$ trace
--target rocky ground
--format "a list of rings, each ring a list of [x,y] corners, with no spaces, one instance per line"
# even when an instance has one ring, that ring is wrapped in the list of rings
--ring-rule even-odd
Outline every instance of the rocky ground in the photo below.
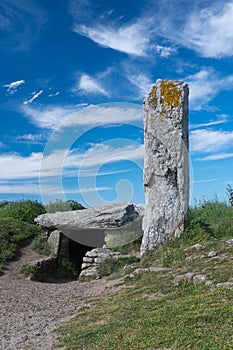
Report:
[[[0,349],[9,350],[22,350],[31,349],[35,350],[40,349],[47,350],[52,349],[53,345],[57,343],[57,335],[53,331],[58,326],[74,317],[78,314],[80,308],[88,304],[90,299],[108,291],[114,291],[114,282],[109,282],[103,279],[82,283],[75,281],[64,281],[47,283],[34,282],[23,277],[20,273],[21,266],[27,262],[42,258],[37,253],[33,251],[30,246],[22,247],[16,259],[7,265],[4,275],[0,277],[0,296],[1,300],[0,309],[0,334],[1,340],[0,345]]]

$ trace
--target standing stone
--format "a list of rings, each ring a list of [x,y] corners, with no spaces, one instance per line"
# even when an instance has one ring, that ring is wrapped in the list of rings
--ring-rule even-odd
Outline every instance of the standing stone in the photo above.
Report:
[[[153,249],[161,243],[166,242],[175,237],[179,237],[184,229],[185,220],[188,208],[189,198],[188,131],[188,85],[182,82],[176,81],[157,80],[156,84],[145,98],[144,105],[144,124],[145,150],[144,173],[144,183],[146,202],[144,219],[143,220],[143,229],[144,233],[141,248],[141,254],[145,254],[145,251]]]

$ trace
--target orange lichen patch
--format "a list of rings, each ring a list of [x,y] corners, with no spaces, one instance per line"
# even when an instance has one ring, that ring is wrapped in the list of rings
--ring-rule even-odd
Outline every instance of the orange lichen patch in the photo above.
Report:
[[[153,86],[151,92],[151,101],[153,106],[156,107],[157,101],[157,95],[156,97],[157,87],[155,86]]]
[[[164,107],[175,108],[180,106],[181,94],[180,90],[178,89],[177,84],[179,82],[173,81],[162,81],[161,84],[161,91],[162,105],[164,105]]]

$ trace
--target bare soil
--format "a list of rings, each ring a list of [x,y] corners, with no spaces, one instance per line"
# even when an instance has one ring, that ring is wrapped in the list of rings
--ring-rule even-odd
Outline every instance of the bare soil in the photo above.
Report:
[[[35,350],[39,349],[48,350],[52,349],[58,340],[54,329],[77,315],[80,308],[89,305],[91,299],[95,298],[102,293],[111,292],[118,292],[117,288],[114,288],[114,284],[118,284],[120,282],[115,283],[102,279],[81,283],[77,281],[53,281],[52,283],[44,282],[45,283],[31,281],[20,274],[20,270],[22,265],[30,261],[38,260],[42,257],[31,249],[31,245],[27,245],[20,248],[15,260],[9,263],[6,267],[4,275],[0,277],[0,296],[1,300],[0,307],[0,336],[1,340],[0,345],[1,350],[27,350],[31,349]]]

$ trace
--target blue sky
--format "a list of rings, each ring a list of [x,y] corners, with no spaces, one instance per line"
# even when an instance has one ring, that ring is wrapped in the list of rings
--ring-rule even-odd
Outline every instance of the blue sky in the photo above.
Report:
[[[94,1],[84,0],[57,1],[35,0],[0,0],[0,103],[1,123],[0,146],[0,200],[30,198],[45,202],[56,199],[74,199],[87,206],[101,205],[105,202],[131,200],[139,203],[144,202],[143,185],[143,99],[157,79],[177,79],[188,83],[190,90],[189,113],[190,133],[191,202],[216,195],[221,199],[226,198],[226,186],[233,183],[232,169],[233,153],[233,70],[233,1],[215,0],[198,1],[166,0],[152,1],[126,0],[122,2],[113,0]]]

